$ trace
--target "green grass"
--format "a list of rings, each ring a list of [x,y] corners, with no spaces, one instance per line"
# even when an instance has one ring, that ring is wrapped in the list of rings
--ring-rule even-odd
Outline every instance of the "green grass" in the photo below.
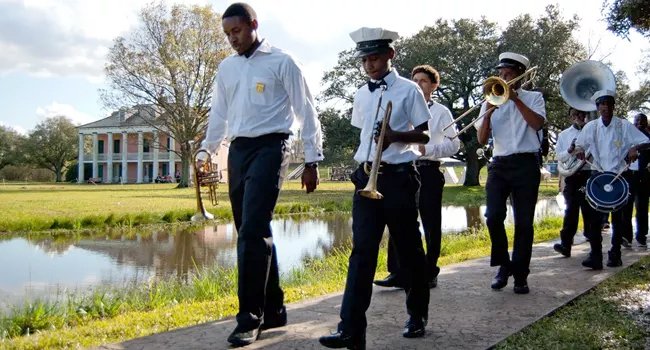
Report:
[[[34,302],[38,312],[32,311],[33,306],[25,306],[2,318],[0,332],[6,339],[0,341],[0,346],[10,349],[22,349],[86,347],[115,342],[215,320],[234,315],[237,309],[236,284],[236,269],[204,269],[194,274],[185,282],[170,278],[146,284],[108,290],[97,290],[86,296],[69,296],[66,300],[53,303]],[[302,267],[282,276],[282,284],[285,291],[286,302],[293,302],[341,290],[344,286],[350,251],[349,247],[336,249],[325,258],[309,260]],[[484,228],[460,235],[448,235],[443,237],[440,264],[445,265],[488,255],[490,248],[488,231]],[[535,230],[537,242],[556,238],[561,224],[561,218],[547,218],[536,224]],[[386,249],[381,249],[378,261],[377,274],[382,277],[386,272]],[[507,229],[512,243],[512,226]],[[32,336],[21,336],[28,333]]]
[[[38,183],[13,183],[0,186],[0,232],[32,232],[58,229],[75,230],[87,228],[120,227],[133,227],[142,225],[181,222],[188,221],[196,211],[195,189],[191,188],[177,189],[174,184],[107,185],[46,184]],[[323,181],[316,192],[306,195],[299,181],[289,181],[284,184],[275,211],[276,215],[304,213],[346,212],[351,210],[353,186],[350,182],[339,182]],[[485,192],[483,187],[466,187],[454,185],[445,187],[443,199],[444,205],[467,206],[477,206],[485,203]],[[206,209],[215,215],[216,220],[225,221],[233,220],[226,185],[221,185],[217,192],[219,204],[215,208],[206,204]],[[543,183],[540,187],[540,197],[547,197],[557,194],[557,183]]]
[[[646,340],[650,333],[647,328],[635,322],[632,316],[623,309],[622,305],[631,302],[627,292],[635,290],[650,292],[650,256],[644,256],[636,263],[600,284],[588,293],[559,309],[551,315],[531,325],[522,331],[510,337],[498,344],[497,349],[646,349]],[[647,311],[648,306],[646,301],[645,307]],[[650,321],[647,317],[646,322]]]

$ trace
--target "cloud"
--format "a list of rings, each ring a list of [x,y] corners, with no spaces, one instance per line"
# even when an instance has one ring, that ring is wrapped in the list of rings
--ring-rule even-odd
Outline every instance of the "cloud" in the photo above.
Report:
[[[77,110],[74,106],[67,104],[59,103],[55,101],[50,104],[44,107],[38,107],[36,110],[36,114],[41,121],[46,119],[46,118],[58,116],[64,116],[70,119],[73,123],[77,125],[81,125],[89,123],[98,119],[97,117],[87,114]]]
[[[28,135],[28,133],[26,129],[20,126],[7,124],[7,123],[0,121],[0,125],[11,129],[24,136]]]

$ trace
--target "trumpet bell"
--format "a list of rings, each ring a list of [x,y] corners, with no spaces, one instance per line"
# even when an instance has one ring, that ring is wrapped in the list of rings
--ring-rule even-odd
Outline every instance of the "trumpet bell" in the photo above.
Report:
[[[375,189],[371,189],[365,188],[361,190],[358,190],[358,194],[364,197],[372,199],[383,199],[384,196],[378,191]]]
[[[596,104],[590,99],[596,91],[603,90],[616,90],[616,80],[612,71],[602,62],[590,60],[586,60],[574,64],[563,72],[560,82],[560,93],[565,102],[575,109],[588,112],[596,110]]]
[[[493,76],[486,79],[483,85],[483,93],[487,102],[495,106],[499,106],[503,104],[508,101],[509,97],[510,89],[508,83],[504,80],[497,76]]]

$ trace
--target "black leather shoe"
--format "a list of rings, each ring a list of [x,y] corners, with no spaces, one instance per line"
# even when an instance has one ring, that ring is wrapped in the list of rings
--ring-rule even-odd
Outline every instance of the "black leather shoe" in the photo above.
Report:
[[[567,247],[560,243],[556,243],[553,247],[555,251],[561,254],[565,257],[570,257],[571,255],[571,248],[569,247]]]
[[[507,285],[508,281],[508,277],[512,274],[507,266],[501,265],[503,266],[500,266],[497,274],[494,278],[491,285],[491,288],[497,290],[504,288]]]
[[[430,289],[432,288],[436,288],[438,283],[438,281],[437,277],[432,278],[429,282],[428,285]]]
[[[400,279],[396,274],[390,273],[385,279],[381,280],[375,280],[373,283],[378,286],[383,287],[385,287],[404,288],[404,285]]]
[[[319,338],[320,344],[326,347],[331,348],[343,348],[359,350],[365,350],[365,335],[359,336],[354,336],[341,331],[337,331],[337,332],[328,336],[323,336]]]
[[[625,238],[627,237],[622,237],[621,240],[621,245],[626,248],[631,248],[632,246],[631,239]]]
[[[623,265],[620,253],[614,253],[610,251],[609,253],[608,251],[608,260],[606,265],[609,267],[618,267]]]
[[[247,330],[243,329],[238,325],[228,337],[227,340],[228,342],[237,347],[246,346],[251,344],[258,339],[259,335],[260,335],[260,331],[259,327]]]
[[[513,290],[515,294],[528,294],[529,292],[530,291],[526,280],[522,280],[524,281],[515,281],[514,285]]]
[[[287,314],[285,306],[283,306],[275,312],[265,312],[264,317],[264,321],[261,326],[261,330],[265,330],[273,328],[282,327],[287,324]]]
[[[582,266],[590,268],[594,270],[602,270],[603,268],[602,260],[602,256],[595,256],[591,254],[589,254],[589,256],[582,262]]]
[[[427,324],[427,319],[423,317],[410,317],[407,321],[403,332],[403,336],[407,338],[415,338],[424,336],[425,332],[425,328]]]

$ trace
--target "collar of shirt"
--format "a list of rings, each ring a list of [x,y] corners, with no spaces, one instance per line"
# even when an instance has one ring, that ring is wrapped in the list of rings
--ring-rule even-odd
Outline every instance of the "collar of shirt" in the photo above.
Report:
[[[259,46],[247,59],[250,59],[254,57],[260,52],[267,54],[270,54],[272,51],[272,45],[266,39],[262,39]],[[242,57],[246,59],[242,54],[241,58]]]

